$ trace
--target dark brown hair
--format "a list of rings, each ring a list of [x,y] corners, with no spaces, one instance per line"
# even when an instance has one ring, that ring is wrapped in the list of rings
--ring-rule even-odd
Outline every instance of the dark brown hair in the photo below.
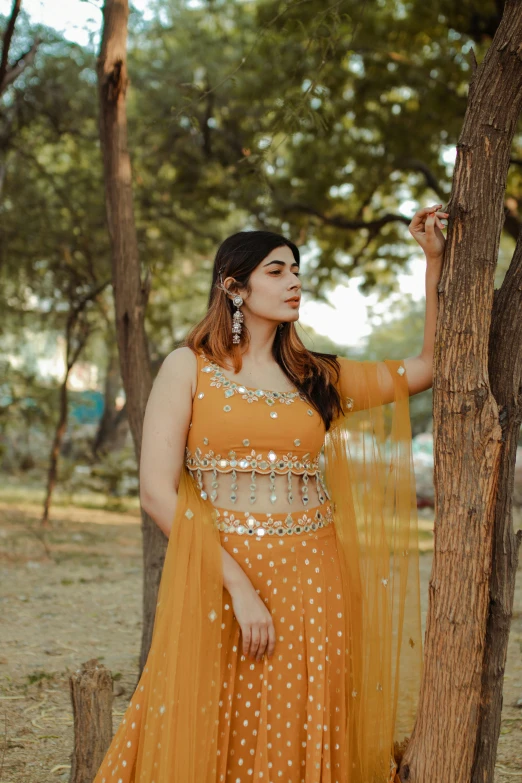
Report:
[[[248,330],[243,326],[241,344],[232,344],[232,320],[234,305],[220,283],[228,277],[233,277],[240,288],[250,291],[249,280],[253,271],[272,250],[285,245],[290,248],[297,263],[301,262],[299,251],[295,244],[283,236],[269,231],[241,231],[230,236],[222,242],[215,256],[207,314],[188,334],[184,344],[196,352],[203,352],[209,358],[224,367],[230,359],[236,374],[240,371],[242,364],[242,353],[249,340]],[[321,416],[327,431],[333,419],[343,412],[341,400],[337,385],[339,378],[339,366],[335,355],[307,350],[299,337],[293,322],[286,322],[283,327],[277,329],[272,351],[275,360],[289,379]]]

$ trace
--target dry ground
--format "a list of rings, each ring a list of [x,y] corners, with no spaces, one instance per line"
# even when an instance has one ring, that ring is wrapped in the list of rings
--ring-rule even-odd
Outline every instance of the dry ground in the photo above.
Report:
[[[0,611],[2,631],[0,642],[0,783],[51,783],[68,780],[73,739],[68,677],[83,661],[96,657],[112,670],[115,682],[114,728],[118,723],[136,683],[140,634],[141,592],[141,535],[137,510],[115,513],[72,506],[55,508],[52,513],[52,528],[42,538],[38,522],[40,506],[17,499],[0,503]],[[522,576],[519,570],[504,689],[504,702],[495,783],[522,780]],[[421,558],[423,622],[426,614],[427,586],[431,568],[431,520],[421,521],[424,553]]]

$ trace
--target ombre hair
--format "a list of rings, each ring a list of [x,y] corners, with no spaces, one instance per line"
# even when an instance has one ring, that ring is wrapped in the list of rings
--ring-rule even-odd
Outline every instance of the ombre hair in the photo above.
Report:
[[[203,353],[210,359],[222,367],[230,360],[236,374],[240,371],[242,364],[242,354],[249,341],[248,331],[244,324],[240,344],[232,343],[232,328],[234,304],[221,283],[228,277],[233,277],[238,286],[250,292],[250,276],[257,266],[276,248],[286,245],[290,248],[296,262],[300,264],[300,254],[297,246],[282,235],[268,231],[241,231],[226,238],[217,250],[214,262],[211,287],[206,315],[189,333],[183,344],[197,353]],[[337,385],[339,378],[339,366],[335,355],[308,350],[301,341],[293,322],[286,322],[282,327],[277,329],[272,351],[275,360],[289,379],[321,416],[327,431],[335,417],[343,413],[341,399]]]

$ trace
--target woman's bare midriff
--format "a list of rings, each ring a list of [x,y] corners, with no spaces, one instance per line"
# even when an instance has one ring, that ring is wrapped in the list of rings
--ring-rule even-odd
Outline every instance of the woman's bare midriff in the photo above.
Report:
[[[235,483],[238,489],[232,490],[232,474],[218,473],[217,477],[218,489],[212,486],[214,479],[211,471],[202,471],[202,481],[204,490],[213,504],[220,508],[232,508],[240,512],[280,513],[302,511],[320,505],[324,499],[324,491],[320,490],[323,499],[320,498],[317,489],[315,476],[309,476],[305,493],[303,493],[304,482],[301,475],[291,474],[291,493],[293,497],[292,502],[288,501],[289,488],[288,475],[276,475],[272,483],[269,475],[256,474],[255,481],[255,490],[251,489],[252,480],[251,473],[243,473],[237,472]],[[308,495],[308,501],[305,505],[302,499],[304,494]],[[231,494],[237,496],[234,503],[230,498]],[[217,495],[214,500],[211,494],[217,490]],[[255,495],[255,502],[250,501],[251,495]],[[275,495],[276,500],[272,502],[270,498]]]

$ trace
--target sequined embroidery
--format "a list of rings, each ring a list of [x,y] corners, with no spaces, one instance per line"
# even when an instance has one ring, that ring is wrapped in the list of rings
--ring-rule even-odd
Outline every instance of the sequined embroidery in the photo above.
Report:
[[[215,509],[214,514],[216,527],[222,532],[261,537],[265,535],[274,536],[291,535],[314,531],[327,526],[333,522],[333,507],[328,503],[323,513],[319,508],[310,513],[303,512],[296,518],[290,514],[284,515],[279,514],[275,515],[268,514],[266,519],[260,519],[250,512],[239,512],[235,514],[225,510]]]
[[[290,507],[296,498],[305,508],[310,505],[309,479],[313,479],[316,494],[320,503],[324,503],[329,497],[319,465],[321,448],[318,437],[312,450],[297,454],[293,450],[283,454],[267,448],[266,437],[269,431],[276,433],[271,438],[277,439],[278,427],[280,420],[274,407],[277,402],[288,404],[297,400],[307,403],[304,411],[313,419],[316,413],[298,390],[291,392],[281,392],[250,388],[227,379],[220,366],[211,359],[199,353],[200,370],[209,376],[208,385],[224,392],[225,404],[218,407],[232,421],[230,426],[234,428],[234,395],[238,395],[249,403],[264,399],[271,410],[267,411],[273,424],[269,424],[264,437],[263,446],[254,449],[251,445],[251,438],[239,438],[242,445],[248,448],[246,452],[238,444],[235,450],[225,450],[221,447],[209,449],[209,444],[214,438],[207,437],[207,433],[198,432],[197,438],[187,441],[185,452],[185,464],[191,473],[203,499],[209,499],[216,506],[224,505],[225,495],[230,503],[235,505],[238,501],[239,473],[250,472],[248,503],[252,506],[258,502],[257,475],[269,476],[268,498],[271,504],[275,505],[280,495],[285,494]],[[225,493],[223,491],[226,485],[221,479],[223,474],[228,474],[232,477]],[[295,410],[298,417],[302,416],[300,405],[287,414],[291,420]],[[287,475],[286,487],[275,480],[279,476]],[[202,400],[210,395],[198,390],[197,399]],[[301,446],[301,438],[294,438],[294,446]],[[299,477],[298,488],[292,480],[293,475]],[[224,433],[220,433],[217,441],[223,443]],[[245,415],[244,408],[242,413],[238,412],[240,417]]]
[[[262,474],[274,471],[280,475],[289,471],[298,475],[305,473],[309,475],[315,475],[319,470],[319,453],[314,459],[310,459],[308,453],[301,458],[291,453],[279,456],[272,449],[265,455],[254,450],[238,459],[234,451],[230,451],[227,458],[210,450],[204,454],[198,446],[193,453],[186,446],[185,451],[185,463],[189,469],[215,470],[228,473],[235,469],[243,471],[255,470]]]
[[[297,399],[306,400],[299,391],[291,392],[281,392],[259,389],[253,389],[234,382],[227,378],[220,367],[216,363],[204,356],[203,357],[206,364],[200,371],[207,373],[212,373],[210,380],[210,385],[219,388],[223,388],[225,397],[232,397],[233,395],[238,394],[249,403],[256,402],[263,399],[267,405],[272,406],[278,402],[284,404],[291,404]],[[272,415],[275,419],[278,414]]]

